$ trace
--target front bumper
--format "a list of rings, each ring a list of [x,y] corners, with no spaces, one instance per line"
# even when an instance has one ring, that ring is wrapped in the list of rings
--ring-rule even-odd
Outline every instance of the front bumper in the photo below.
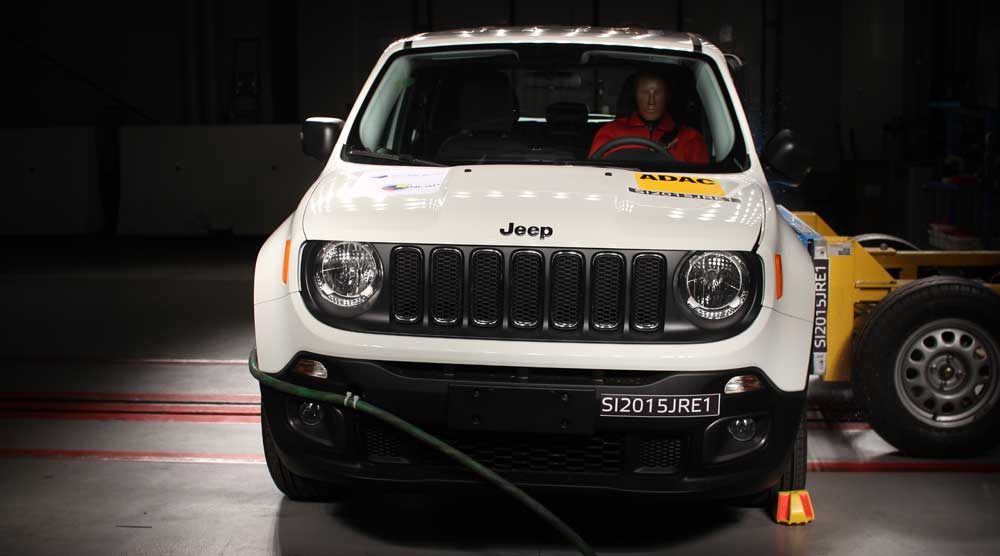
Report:
[[[546,369],[402,363],[334,358],[301,352],[276,378],[300,386],[328,392],[360,394],[363,399],[430,432],[521,486],[576,488],[728,498],[759,493],[777,483],[803,413],[806,392],[785,392],[775,388],[760,369],[748,368],[711,372],[643,372]],[[351,410],[323,405],[324,420],[318,425],[306,426],[297,414],[303,400],[262,385],[262,405],[283,464],[298,475],[331,482],[359,482],[445,484],[475,483],[480,481],[450,461],[402,433]],[[597,416],[590,399],[600,394],[668,395],[721,393],[727,380],[738,374],[756,374],[766,386],[763,390],[722,396],[718,416],[677,418],[648,417],[618,418]],[[480,420],[469,392],[502,393],[509,412],[484,407],[491,417]],[[753,440],[741,443],[730,438],[726,425],[731,418],[753,416],[758,428]],[[317,379],[291,371],[299,358],[321,361],[330,373],[328,379]]]
[[[749,328],[730,338],[713,342],[674,344],[523,341],[374,334],[349,331],[327,325],[313,317],[298,293],[254,304],[254,324],[260,369],[267,373],[278,373],[299,353],[335,354],[346,359],[385,361],[406,361],[460,365],[489,364],[500,361],[509,366],[560,369],[596,368],[610,370],[654,371],[670,370],[699,372],[753,367],[765,372],[769,381],[780,390],[795,392],[805,389],[812,336],[812,323],[764,306]]]

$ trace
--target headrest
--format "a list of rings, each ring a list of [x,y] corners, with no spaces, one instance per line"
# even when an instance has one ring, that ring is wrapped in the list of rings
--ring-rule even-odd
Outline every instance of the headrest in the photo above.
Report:
[[[499,72],[469,74],[462,86],[459,99],[459,124],[462,129],[474,131],[510,131],[518,116],[514,93],[507,76]]]
[[[572,126],[585,125],[588,119],[588,110],[586,105],[582,103],[572,102],[557,102],[548,106],[546,110],[546,122],[550,124]]]

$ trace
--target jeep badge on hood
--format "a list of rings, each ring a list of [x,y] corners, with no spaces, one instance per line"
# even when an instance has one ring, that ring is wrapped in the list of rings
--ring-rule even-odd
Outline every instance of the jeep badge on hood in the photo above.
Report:
[[[543,240],[548,237],[552,236],[554,230],[550,227],[542,226],[531,226],[526,228],[525,226],[515,226],[514,222],[509,222],[506,230],[500,228],[499,233],[505,236],[513,234],[519,236],[527,235],[533,237],[538,237]]]

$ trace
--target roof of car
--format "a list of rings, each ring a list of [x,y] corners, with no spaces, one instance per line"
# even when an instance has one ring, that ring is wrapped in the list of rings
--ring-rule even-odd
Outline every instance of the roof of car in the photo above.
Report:
[[[525,27],[481,27],[421,33],[401,40],[406,47],[429,47],[462,44],[520,43],[563,43],[592,44],[618,46],[636,46],[686,51],[700,50],[709,43],[698,35],[681,32],[656,30],[638,27],[544,26],[529,26]]]

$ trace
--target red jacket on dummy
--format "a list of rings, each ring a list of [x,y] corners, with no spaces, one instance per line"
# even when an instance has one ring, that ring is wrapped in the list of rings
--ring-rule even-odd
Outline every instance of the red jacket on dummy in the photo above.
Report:
[[[627,118],[619,118],[602,126],[594,137],[589,156],[608,141],[622,137],[638,137],[658,141],[666,134],[674,131],[675,123],[669,113],[664,113],[656,127],[651,130],[635,111]],[[706,164],[710,161],[707,147],[703,137],[698,131],[688,126],[681,125],[672,144],[668,146],[668,150],[676,161]],[[623,148],[635,148],[627,146],[608,151],[614,152]]]

